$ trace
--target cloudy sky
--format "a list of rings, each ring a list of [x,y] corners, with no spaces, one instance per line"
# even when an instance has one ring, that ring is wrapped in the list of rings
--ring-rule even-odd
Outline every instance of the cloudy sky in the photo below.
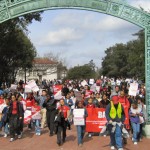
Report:
[[[130,40],[136,38],[132,35],[140,30],[140,28],[132,24],[120,19],[107,15],[90,11],[78,10],[63,9],[61,10],[51,10],[45,11],[42,15],[42,22],[33,22],[28,28],[30,32],[29,36],[31,40],[35,46],[37,50],[38,56],[42,56],[47,53],[51,52],[55,54],[60,54],[62,58],[65,58],[67,67],[72,67],[76,65],[82,65],[89,62],[92,58],[98,67],[100,67],[102,59],[105,55],[105,50],[109,47],[114,45],[117,43],[125,43]],[[150,8],[150,0],[128,0],[130,4],[137,7],[141,6],[146,9]]]

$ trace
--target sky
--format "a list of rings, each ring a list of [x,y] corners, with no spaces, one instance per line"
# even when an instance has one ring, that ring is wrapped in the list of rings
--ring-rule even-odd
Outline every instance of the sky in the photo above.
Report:
[[[95,12],[87,11],[83,10],[61,9],[56,10],[51,10],[45,11],[42,15],[42,22],[37,22],[33,21],[33,23],[28,26],[29,31],[29,37],[37,50],[38,57],[42,57],[47,54],[51,52],[55,55],[59,54],[61,58],[65,59],[65,64],[69,68],[74,66],[87,64],[90,60],[94,61],[97,67],[101,67],[102,58],[105,56],[105,50],[111,46],[115,45],[117,43],[125,43],[136,38],[133,34],[139,31],[141,28],[135,25],[121,19],[111,16]],[[133,6],[137,7],[142,6],[145,10],[149,10],[150,6],[150,0],[128,0],[128,3]]]

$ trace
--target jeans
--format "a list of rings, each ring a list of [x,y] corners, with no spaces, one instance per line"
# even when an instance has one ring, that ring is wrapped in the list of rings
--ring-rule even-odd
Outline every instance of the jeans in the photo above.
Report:
[[[77,133],[78,141],[78,145],[83,143],[83,139],[85,132],[85,126],[81,126],[77,125]]]
[[[139,123],[135,123],[131,122],[132,127],[133,131],[133,141],[136,142],[138,141],[138,135],[140,132],[140,124]]]
[[[8,135],[9,133],[8,123],[7,122],[4,126],[4,133]]]
[[[109,123],[108,128],[110,134],[111,146],[117,146],[118,149],[123,147],[122,138],[122,134],[121,127],[118,125],[116,125],[116,128],[114,132],[112,132],[112,127],[114,127],[110,124]]]
[[[35,127],[35,133],[39,134],[40,132],[41,134],[40,124],[40,120],[33,120],[33,123]]]

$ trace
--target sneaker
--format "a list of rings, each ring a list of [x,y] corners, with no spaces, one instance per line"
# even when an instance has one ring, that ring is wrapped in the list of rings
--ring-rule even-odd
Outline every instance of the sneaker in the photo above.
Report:
[[[88,137],[91,138],[93,136],[90,134],[88,134]]]
[[[82,147],[82,144],[79,144],[79,147]]]
[[[111,146],[111,149],[114,150],[116,148],[113,146]]]
[[[21,139],[22,136],[20,135],[18,135],[18,139]]]
[[[14,140],[14,138],[10,138],[10,142],[13,142]]]
[[[37,133],[38,136],[42,135],[40,134],[42,133]]]
[[[34,134],[37,135],[38,135],[38,133]]]
[[[134,142],[134,145],[137,145],[137,142]]]
[[[5,132],[4,137],[5,138],[8,136]]]
[[[123,150],[123,148],[119,148],[118,150]]]

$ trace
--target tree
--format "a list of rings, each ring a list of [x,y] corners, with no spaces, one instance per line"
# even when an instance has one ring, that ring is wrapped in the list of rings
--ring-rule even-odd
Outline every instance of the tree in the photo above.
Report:
[[[0,25],[0,44],[1,42],[0,49],[0,57],[1,55],[0,64],[1,64],[0,71],[0,85],[3,81],[12,82],[13,82],[15,78],[17,70],[20,68],[31,68],[33,60],[36,55],[36,50],[27,35],[28,33],[27,27],[32,21],[34,19],[38,21],[41,21],[41,17],[40,16],[41,12],[37,12],[39,13],[34,13],[30,14],[17,18],[10,20],[1,24]]]
[[[119,77],[117,76],[124,77],[137,77],[143,79],[144,79],[145,73],[145,60],[144,49],[145,44],[144,35],[144,30],[143,32],[142,30],[137,33],[133,35],[139,37],[135,40],[130,41],[125,44],[116,44],[116,45],[109,48],[105,51],[106,55],[103,59],[102,66],[102,74],[106,76],[113,77]]]
[[[67,78],[70,79],[86,79],[95,78],[95,71],[93,71],[91,67],[88,65],[84,65],[82,66],[76,66],[70,69],[69,70],[67,74]]]

